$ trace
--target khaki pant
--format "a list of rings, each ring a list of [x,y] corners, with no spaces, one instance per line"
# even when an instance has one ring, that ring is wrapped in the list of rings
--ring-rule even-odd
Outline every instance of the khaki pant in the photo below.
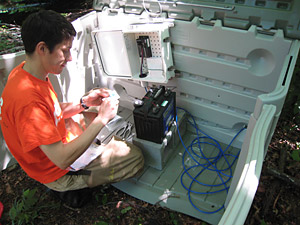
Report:
[[[99,146],[100,155],[88,165],[83,169],[90,174],[76,175],[71,175],[67,174],[55,181],[47,184],[44,184],[49,188],[58,191],[63,191],[74,190],[89,187],[93,187],[104,184],[117,182],[133,177],[143,170],[144,163],[144,159],[141,150],[136,146],[130,143],[121,140],[115,137],[113,137],[108,144]]]
[[[58,191],[65,191],[79,189],[89,187],[93,187],[104,184],[118,182],[132,177],[136,175],[143,170],[144,160],[140,149],[133,145],[117,139],[113,138],[106,146],[100,146],[101,151],[102,151],[100,155],[88,165],[83,169],[91,174],[87,175],[69,175],[67,174],[55,181],[47,184],[44,184],[49,188]]]

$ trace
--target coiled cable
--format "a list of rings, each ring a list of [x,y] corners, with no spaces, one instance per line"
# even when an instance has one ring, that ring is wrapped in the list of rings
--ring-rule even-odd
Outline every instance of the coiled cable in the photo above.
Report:
[[[196,138],[192,140],[191,144],[187,148],[183,141],[179,131],[179,126],[177,126],[178,134],[181,142],[185,150],[183,154],[182,159],[183,172],[181,176],[181,183],[184,188],[188,191],[188,197],[190,202],[195,209],[200,212],[207,214],[212,214],[217,212],[223,209],[224,205],[217,209],[213,211],[205,211],[196,206],[192,200],[191,193],[196,194],[213,194],[224,191],[228,193],[229,187],[229,182],[233,175],[232,167],[239,156],[239,151],[236,155],[227,153],[227,151],[233,142],[246,127],[241,128],[223,151],[222,147],[219,142],[199,129],[194,118],[191,113],[184,109],[177,106],[177,109],[185,111],[190,117],[192,121],[188,120],[188,121],[196,131]],[[216,173],[221,183],[215,184],[209,184],[201,182],[198,179],[203,172],[208,170]],[[217,156],[206,156],[203,150],[203,145],[213,145],[218,152]],[[193,187],[195,184],[202,185],[208,187],[213,187],[218,189],[216,190],[203,192],[194,190]],[[187,168],[185,161],[187,153],[194,164]],[[227,167],[220,169],[217,165],[220,160],[224,160]],[[188,186],[183,182],[184,176],[188,176],[191,180],[190,184]],[[227,157],[233,157],[233,161],[230,163]],[[197,170],[196,175],[192,175],[191,172]],[[176,122],[178,125],[177,117],[176,115]],[[204,163],[200,163],[200,160],[204,161]]]

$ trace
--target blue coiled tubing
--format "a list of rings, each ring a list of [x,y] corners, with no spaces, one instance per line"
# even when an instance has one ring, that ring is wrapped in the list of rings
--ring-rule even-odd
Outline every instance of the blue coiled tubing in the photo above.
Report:
[[[183,146],[185,150],[183,154],[182,159],[183,172],[181,176],[181,183],[184,188],[188,191],[189,200],[192,205],[197,211],[207,214],[212,214],[217,212],[223,209],[224,205],[217,209],[213,211],[205,211],[196,206],[192,200],[191,194],[197,194],[206,195],[213,194],[224,191],[228,193],[229,187],[229,182],[233,175],[232,167],[235,162],[238,158],[239,152],[235,155],[226,152],[237,137],[242,131],[246,129],[245,127],[239,130],[224,150],[221,146],[216,140],[199,129],[192,114],[183,108],[177,107],[177,110],[183,110],[191,117],[192,121],[188,120],[188,121],[196,131],[196,138],[192,141],[190,145],[186,147],[183,141],[179,131],[179,127],[177,126],[179,137]],[[198,179],[201,175],[206,170],[212,171],[216,173],[220,181],[218,184],[207,184],[199,181]],[[204,145],[213,145],[218,152],[217,156],[211,157],[207,157],[203,151]],[[195,191],[193,187],[198,185],[215,188],[218,190],[203,192]],[[188,154],[193,163],[190,167],[186,167],[185,163],[185,159]],[[216,165],[221,160],[225,160],[226,167],[222,166],[224,168],[220,169]],[[183,180],[184,176],[188,176],[190,180],[189,185],[184,184]],[[231,163],[228,161],[229,157],[234,157]],[[191,173],[192,171],[197,174],[192,175]],[[176,122],[178,125],[177,117],[176,115]],[[205,162],[200,164],[200,160]]]

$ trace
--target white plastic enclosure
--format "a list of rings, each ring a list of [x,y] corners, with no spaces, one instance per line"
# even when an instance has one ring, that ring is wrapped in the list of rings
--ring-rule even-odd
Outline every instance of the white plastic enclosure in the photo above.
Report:
[[[161,196],[171,195],[176,197],[161,201],[161,205],[195,217],[212,224],[243,224],[251,206],[257,187],[265,154],[279,117],[290,83],[299,49],[299,1],[233,1],[212,1],[185,2],[185,4],[170,2],[136,1],[93,1],[97,10],[72,22],[78,33],[74,41],[72,53],[73,60],[59,77],[50,77],[61,101],[77,101],[87,91],[97,86],[112,88],[121,85],[129,96],[139,98],[144,96],[145,90],[141,83],[151,86],[163,84],[176,92],[177,106],[184,108],[194,115],[199,128],[216,139],[223,145],[227,145],[241,127],[247,125],[247,130],[242,132],[233,143],[230,150],[233,154],[240,151],[239,158],[233,166],[234,175],[231,180],[230,191],[204,197],[195,197],[196,203],[204,209],[209,210],[225,205],[225,208],[214,214],[207,214],[196,211],[189,203],[186,190],[182,188],[178,179],[183,170],[181,161],[184,150],[180,143],[167,151],[172,153],[162,170],[146,167],[144,173],[139,178],[115,184],[116,187],[131,195],[153,204],[157,203]],[[153,74],[144,80],[139,78],[140,60],[136,52],[127,46],[133,44],[138,35],[145,32],[150,36],[159,33],[160,43],[169,47],[162,47],[165,61],[160,63],[148,61],[149,69],[161,69],[159,75]],[[133,123],[132,112],[133,107],[131,100],[121,96],[119,114]],[[191,126],[187,123],[184,139],[188,144],[195,134]],[[207,174],[200,179],[215,179],[215,175]],[[109,52],[112,56],[100,56],[98,52]],[[159,29],[153,28],[156,23],[164,27]],[[107,43],[106,32],[110,33],[108,41],[113,43]],[[148,12],[155,12],[154,16]],[[117,50],[125,48],[123,52]],[[108,44],[103,46],[103,41]]]
[[[0,95],[1,97],[4,88],[7,81],[8,75],[13,68],[20,63],[25,60],[25,56],[24,51],[21,51],[21,52],[9,54],[4,55],[0,56]],[[3,135],[1,129],[0,130],[0,171],[4,170],[5,169],[9,166],[16,162],[12,155],[7,148],[7,146],[4,140]],[[1,109],[1,102],[0,100],[0,111]],[[1,117],[1,112],[0,115]]]
[[[247,131],[242,132],[232,144],[232,152],[241,151],[240,156],[233,168],[235,168],[229,191],[205,198],[195,198],[198,204],[208,210],[212,207],[218,207],[224,204],[225,208],[217,213],[208,215],[197,211],[191,206],[183,189],[179,183],[178,178],[182,170],[181,159],[183,148],[180,143],[173,150],[173,154],[161,171],[147,166],[144,174],[137,179],[115,184],[115,186],[129,194],[154,204],[159,201],[159,197],[169,193],[180,196],[179,199],[170,198],[167,202],[160,202],[164,206],[188,214],[212,224],[243,224],[250,208],[258,184],[261,168],[268,144],[271,138],[281,111],[293,71],[299,48],[299,42],[285,37],[283,31],[278,29],[268,33],[261,32],[260,28],[254,25],[245,30],[224,26],[219,19],[208,23],[195,16],[191,21],[173,19],[174,26],[169,28],[169,37],[172,48],[172,56],[176,73],[164,84],[176,92],[177,106],[183,107],[195,116],[198,125],[203,131],[212,136],[225,145],[229,143],[240,128],[247,125]],[[107,14],[107,12],[94,12],[74,22],[78,30],[83,32],[78,40],[74,44],[75,49],[81,48],[79,44],[86,47],[75,54],[75,59],[92,58],[82,65],[82,59],[76,63],[79,71],[85,71],[85,76],[72,78],[68,84],[64,80],[64,73],[61,77],[62,83],[71,87],[80,80],[86,84],[86,90],[95,86],[102,86],[113,88],[117,85],[121,85],[129,96],[139,98],[144,97],[145,91],[139,80],[113,77],[105,74],[95,46],[91,46],[92,38],[87,30],[93,31],[98,29],[104,21],[111,20],[117,23],[137,23],[142,18],[147,17],[147,12],[140,15],[127,14],[120,10],[113,14]],[[119,113],[133,123],[131,112],[133,107],[131,102],[121,96],[120,105],[127,108]],[[187,141],[195,134],[188,124],[185,136]],[[75,97],[75,93],[69,91],[65,93],[69,100]],[[147,82],[148,86],[159,85],[161,80]],[[163,18],[147,18],[152,22],[156,20],[167,20]],[[101,22],[102,13],[106,14],[105,19]],[[178,168],[178,172],[174,173],[174,168]]]

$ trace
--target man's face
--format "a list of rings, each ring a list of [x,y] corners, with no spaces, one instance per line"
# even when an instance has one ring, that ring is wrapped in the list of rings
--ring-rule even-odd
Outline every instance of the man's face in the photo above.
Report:
[[[71,52],[70,51],[72,46],[73,38],[74,40],[73,36],[72,38],[64,40],[62,43],[56,45],[51,54],[48,50],[48,54],[46,54],[44,66],[46,71],[49,73],[56,74],[60,74],[67,63],[68,62],[72,60]]]

